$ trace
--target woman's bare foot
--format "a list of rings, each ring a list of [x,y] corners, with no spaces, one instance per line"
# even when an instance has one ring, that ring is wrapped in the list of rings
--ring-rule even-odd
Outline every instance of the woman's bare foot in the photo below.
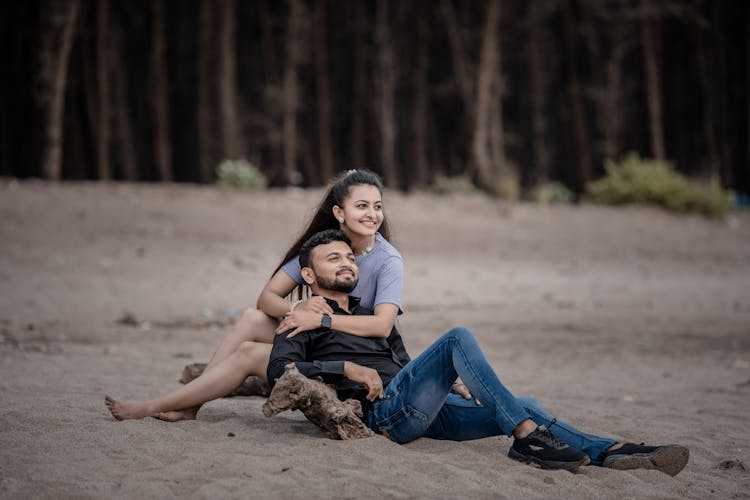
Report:
[[[115,419],[119,420],[132,419],[140,419],[151,416],[144,404],[127,404],[116,400],[105,394],[105,404]]]
[[[155,415],[154,414],[154,418],[169,422],[175,422],[183,420],[195,420],[200,407],[197,406],[192,408],[181,410],[162,412]]]

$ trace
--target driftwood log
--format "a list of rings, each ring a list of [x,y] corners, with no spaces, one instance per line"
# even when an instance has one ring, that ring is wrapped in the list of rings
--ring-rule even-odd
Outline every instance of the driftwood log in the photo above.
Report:
[[[265,416],[269,417],[290,409],[298,409],[311,421],[327,432],[330,438],[348,440],[369,437],[375,434],[360,420],[363,415],[360,402],[351,398],[343,402],[338,399],[334,388],[318,380],[311,379],[301,374],[292,362],[286,366],[284,373],[277,381],[268,400],[263,404],[263,412]]]
[[[240,396],[258,396],[267,397],[271,394],[270,386],[263,380],[258,377],[251,376],[246,378],[244,382],[236,389],[225,397]],[[206,367],[206,363],[195,363],[184,366],[180,382],[184,384],[188,383],[202,374]]]

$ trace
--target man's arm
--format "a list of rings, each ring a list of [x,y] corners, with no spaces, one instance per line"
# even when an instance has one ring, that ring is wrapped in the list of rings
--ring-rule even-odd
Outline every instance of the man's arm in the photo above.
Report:
[[[347,360],[344,364],[344,374],[346,378],[364,385],[368,392],[366,398],[370,401],[383,397],[383,387],[382,380],[378,372],[374,369],[356,364]]]
[[[310,350],[311,336],[309,332],[302,333],[289,340],[288,336],[291,330],[273,338],[274,342],[267,371],[267,378],[269,385],[273,388],[278,378],[282,376],[287,364],[294,363],[300,373],[310,378],[327,375],[339,375],[364,385],[368,392],[367,399],[371,401],[382,396],[383,392],[382,380],[376,370],[347,361],[310,361],[308,357]]]
[[[287,338],[291,330],[275,336],[267,371],[267,381],[272,388],[277,379],[282,375],[287,364],[294,363],[301,374],[311,378],[328,375],[337,375],[344,376],[344,361],[310,361],[309,356],[310,346],[312,337],[311,332],[305,332],[292,338]]]

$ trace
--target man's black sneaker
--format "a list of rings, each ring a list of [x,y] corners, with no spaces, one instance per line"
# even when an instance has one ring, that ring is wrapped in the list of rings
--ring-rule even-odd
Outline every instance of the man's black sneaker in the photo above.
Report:
[[[644,444],[625,443],[622,447],[602,454],[601,459],[603,467],[621,470],[640,469],[654,469],[673,476],[677,475],[687,464],[689,457],[689,450],[685,447],[677,445],[653,446],[644,446]]]
[[[545,469],[559,469],[572,470],[582,465],[588,464],[590,460],[587,455],[571,447],[560,440],[545,426],[540,426],[523,439],[516,438],[507,456],[515,460],[539,466]]]

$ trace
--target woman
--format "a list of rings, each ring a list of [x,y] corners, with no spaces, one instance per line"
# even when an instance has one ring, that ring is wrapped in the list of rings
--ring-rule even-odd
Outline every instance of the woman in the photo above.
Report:
[[[388,337],[400,311],[403,282],[403,262],[400,254],[388,241],[390,233],[383,211],[382,194],[383,186],[379,176],[367,170],[350,170],[335,181],[326,194],[307,228],[289,250],[262,291],[257,302],[258,309],[248,309],[224,338],[201,376],[164,397],[140,403],[124,403],[105,396],[105,403],[114,417],[120,420],[152,416],[169,421],[195,419],[202,404],[230,393],[252,374],[265,380],[274,334],[293,329],[292,335],[320,327],[322,314],[331,314],[331,328],[364,337]],[[334,315],[329,305],[319,296],[293,302],[286,298],[297,288],[301,297],[303,284],[297,255],[301,246],[311,235],[326,229],[342,229],[351,240],[360,274],[358,285],[351,294],[360,298],[362,305],[375,311],[373,316],[354,316]]]

